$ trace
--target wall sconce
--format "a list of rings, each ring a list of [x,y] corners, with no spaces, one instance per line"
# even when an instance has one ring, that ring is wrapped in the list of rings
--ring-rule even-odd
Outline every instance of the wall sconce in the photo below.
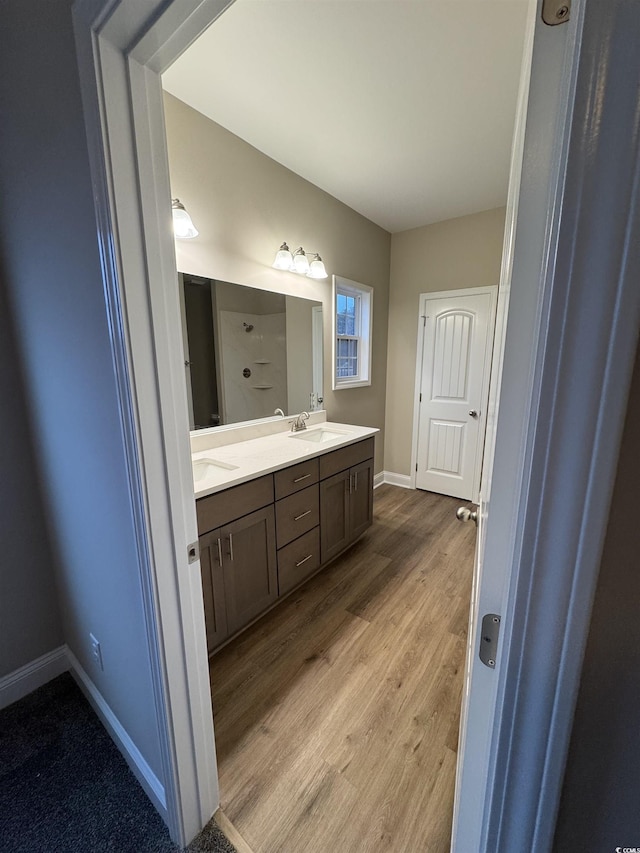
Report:
[[[172,200],[172,211],[174,234],[177,239],[191,239],[197,237],[199,233],[195,227],[191,218],[181,201],[177,198]]]
[[[272,266],[276,269],[291,271],[315,279],[326,279],[328,276],[323,261],[318,253],[311,253],[307,254],[301,246],[293,255],[285,241],[283,242],[278,251]]]

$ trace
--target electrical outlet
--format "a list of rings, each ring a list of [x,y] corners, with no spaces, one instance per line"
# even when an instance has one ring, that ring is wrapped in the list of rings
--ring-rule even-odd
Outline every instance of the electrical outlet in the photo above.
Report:
[[[94,662],[98,665],[101,670],[103,670],[103,663],[101,649],[99,641],[95,638],[93,634],[90,634],[91,652],[91,656]]]

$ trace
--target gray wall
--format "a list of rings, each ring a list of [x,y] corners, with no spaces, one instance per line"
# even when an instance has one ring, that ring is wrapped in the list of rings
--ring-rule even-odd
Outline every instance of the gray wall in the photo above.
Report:
[[[63,641],[62,628],[53,576],[53,557],[48,538],[41,496],[41,488],[34,458],[28,418],[21,381],[21,366],[17,353],[2,276],[0,269],[0,402],[2,412],[0,436],[0,678],[59,646]]]
[[[635,518],[640,474],[640,349],[637,355],[609,520],[588,639],[556,831],[554,850],[614,851],[618,847],[640,847],[640,726],[638,717],[640,706],[640,528]]]
[[[182,200],[200,233],[199,239],[176,241],[177,264],[180,271],[315,300],[322,303],[324,322],[324,404],[330,420],[378,427],[382,432],[376,436],[376,473],[383,468],[388,309],[391,235],[375,224],[166,92],[164,99],[172,195]],[[271,268],[275,253],[284,239],[294,252],[300,244],[309,252],[320,252],[329,274],[339,275],[374,287],[372,386],[331,391],[331,279],[317,281]]]
[[[0,61],[0,184],[0,224],[6,277],[24,369],[27,394],[57,556],[57,579],[66,641],[154,771],[160,776],[159,746],[136,553],[103,292],[87,152],[69,0],[33,0],[25,7],[23,0],[3,0]],[[89,653],[89,632],[93,632],[102,644],[104,672],[93,663]]]
[[[385,469],[396,474],[410,475],[418,328],[419,293],[497,285],[499,281],[506,208],[499,208],[432,224],[392,235],[389,315],[385,439]]]

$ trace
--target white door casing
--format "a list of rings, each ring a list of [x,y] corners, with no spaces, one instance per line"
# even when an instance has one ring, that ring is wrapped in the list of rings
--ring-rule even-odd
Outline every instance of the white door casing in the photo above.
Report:
[[[73,18],[96,213],[97,231],[116,386],[119,398],[147,633],[162,758],[162,779],[166,808],[161,811],[174,841],[185,846],[207,822],[219,804],[216,761],[199,561],[188,562],[188,545],[198,540],[188,433],[187,403],[170,201],[170,190],[160,73],[234,0],[152,0],[144,4],[106,0],[75,0]]]
[[[522,387],[517,429],[511,434],[499,424],[492,505],[500,504],[487,531],[487,547],[511,580],[508,589],[482,582],[480,609],[505,606],[499,653],[506,663],[489,673],[486,706],[466,704],[465,756],[458,786],[455,827],[458,853],[549,849],[599,560],[640,318],[640,249],[633,237],[640,226],[636,40],[640,6],[621,0],[573,0],[570,23],[545,30],[537,23],[531,84],[533,107],[544,91],[557,96],[557,121],[539,125],[530,106],[527,131],[533,156],[523,177],[518,229],[534,235],[514,252],[515,215],[507,217],[505,264],[521,277],[517,327],[509,321],[503,387]],[[159,75],[230,4],[230,0],[149,0],[145,3],[75,0],[74,21],[115,374],[121,404],[157,708],[161,731],[168,822],[174,841],[187,843],[218,804],[198,563],[187,566],[186,547],[196,527],[184,414],[174,400],[185,396],[170,222],[170,200]],[[466,763],[475,737],[486,760]],[[573,100],[579,58],[584,66],[577,101]],[[553,301],[539,281],[552,282],[559,271]],[[588,49],[581,48],[584,15],[587,19]],[[570,117],[575,108],[579,124],[572,138]],[[544,222],[537,203],[541,194],[546,200]],[[562,554],[549,552],[555,542],[567,547]],[[511,492],[501,485],[511,467]],[[554,394],[562,378],[564,395]],[[504,549],[495,549],[502,532]]]
[[[475,288],[439,293],[422,294],[420,300],[422,327],[422,345],[418,342],[418,370],[421,377],[418,404],[418,422],[415,473],[415,486],[419,488],[477,502],[479,487],[493,336],[496,287],[490,288]]]

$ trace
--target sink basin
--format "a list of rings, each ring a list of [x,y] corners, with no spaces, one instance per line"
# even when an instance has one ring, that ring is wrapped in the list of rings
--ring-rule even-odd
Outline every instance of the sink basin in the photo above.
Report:
[[[315,429],[309,429],[300,431],[300,432],[291,434],[289,438],[316,443],[322,443],[341,438],[349,434],[349,433],[328,428],[319,428]]]
[[[238,466],[216,460],[211,458],[205,457],[192,462],[194,481],[197,482],[204,479],[213,474],[222,470],[227,471],[237,470]]]

